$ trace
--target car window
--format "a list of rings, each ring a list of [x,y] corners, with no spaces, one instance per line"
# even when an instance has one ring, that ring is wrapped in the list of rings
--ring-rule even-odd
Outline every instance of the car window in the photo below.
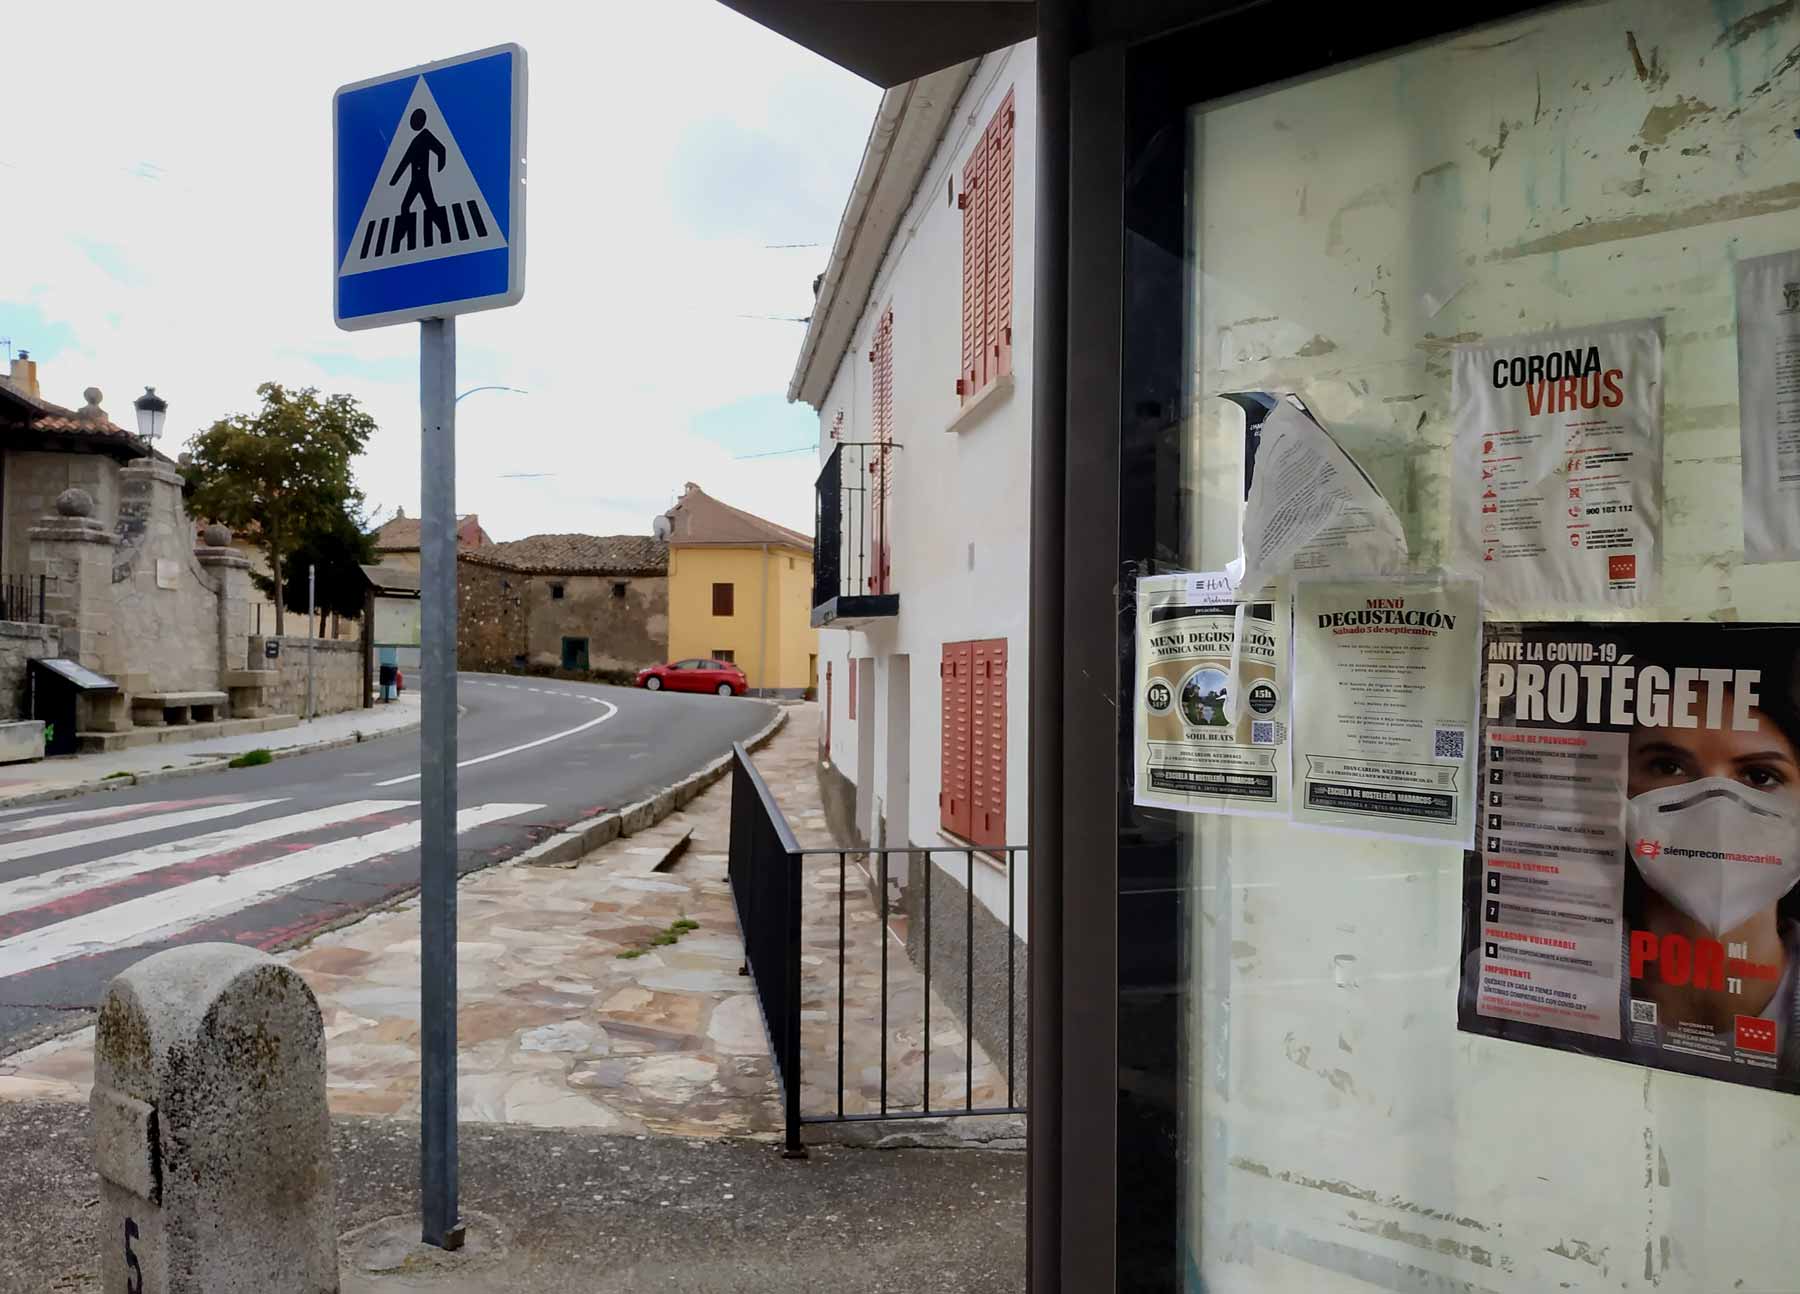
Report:
[[[696,660],[687,660],[676,663],[675,669],[690,670],[701,668],[701,663]]]

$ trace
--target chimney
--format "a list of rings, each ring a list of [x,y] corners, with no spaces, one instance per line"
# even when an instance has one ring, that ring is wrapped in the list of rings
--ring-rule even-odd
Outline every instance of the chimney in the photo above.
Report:
[[[40,390],[37,377],[37,366],[35,361],[31,359],[28,351],[22,349],[11,362],[10,379],[13,385],[34,398],[40,397]]]

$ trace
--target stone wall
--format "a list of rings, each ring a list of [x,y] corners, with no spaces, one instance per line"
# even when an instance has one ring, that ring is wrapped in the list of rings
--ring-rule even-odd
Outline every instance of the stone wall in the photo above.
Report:
[[[274,670],[279,678],[278,685],[268,690],[267,703],[275,713],[305,715],[308,643],[313,647],[314,695],[315,712],[320,715],[343,712],[363,706],[363,660],[360,642],[287,636],[275,639],[280,645],[280,656],[272,661],[265,658],[266,645],[274,636],[249,636],[248,649],[252,668]]]
[[[0,721],[9,721],[27,717],[25,705],[27,661],[34,658],[54,657],[60,653],[60,636],[54,626],[0,621]]]
[[[54,513],[56,498],[67,489],[76,487],[86,490],[95,502],[95,516],[109,520],[117,515],[121,464],[104,454],[36,451],[7,451],[4,456],[3,496],[0,500],[0,515],[4,516],[0,565],[7,574],[23,574],[28,568],[30,553],[30,530],[43,518]]]
[[[458,563],[458,667],[469,670],[561,667],[564,638],[587,639],[589,670],[631,671],[666,660],[668,637],[668,580],[662,576],[545,575],[516,572],[465,560]]]

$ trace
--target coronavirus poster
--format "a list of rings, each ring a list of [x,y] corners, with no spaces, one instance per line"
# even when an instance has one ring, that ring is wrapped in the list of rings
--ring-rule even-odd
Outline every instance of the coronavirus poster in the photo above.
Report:
[[[1630,607],[1654,599],[1659,571],[1662,455],[1662,330],[1660,320],[1646,319],[1460,345],[1455,350],[1452,383],[1453,446],[1451,511],[1461,565],[1480,576],[1489,613],[1544,607]]]
[[[1800,625],[1490,623],[1482,646],[1481,831],[1465,862],[1460,1026],[1466,1031],[1753,1085],[1800,1092],[1800,1028],[1795,983],[1800,964],[1800,675]]]

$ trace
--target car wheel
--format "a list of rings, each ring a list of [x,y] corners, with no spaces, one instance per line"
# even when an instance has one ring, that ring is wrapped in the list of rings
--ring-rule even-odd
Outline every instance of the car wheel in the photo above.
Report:
[[[653,675],[646,679],[643,686],[648,690],[660,690],[663,686],[660,678]]]
[[[728,683],[723,683],[718,686],[717,692],[721,696],[730,696],[734,694],[734,688]]]

